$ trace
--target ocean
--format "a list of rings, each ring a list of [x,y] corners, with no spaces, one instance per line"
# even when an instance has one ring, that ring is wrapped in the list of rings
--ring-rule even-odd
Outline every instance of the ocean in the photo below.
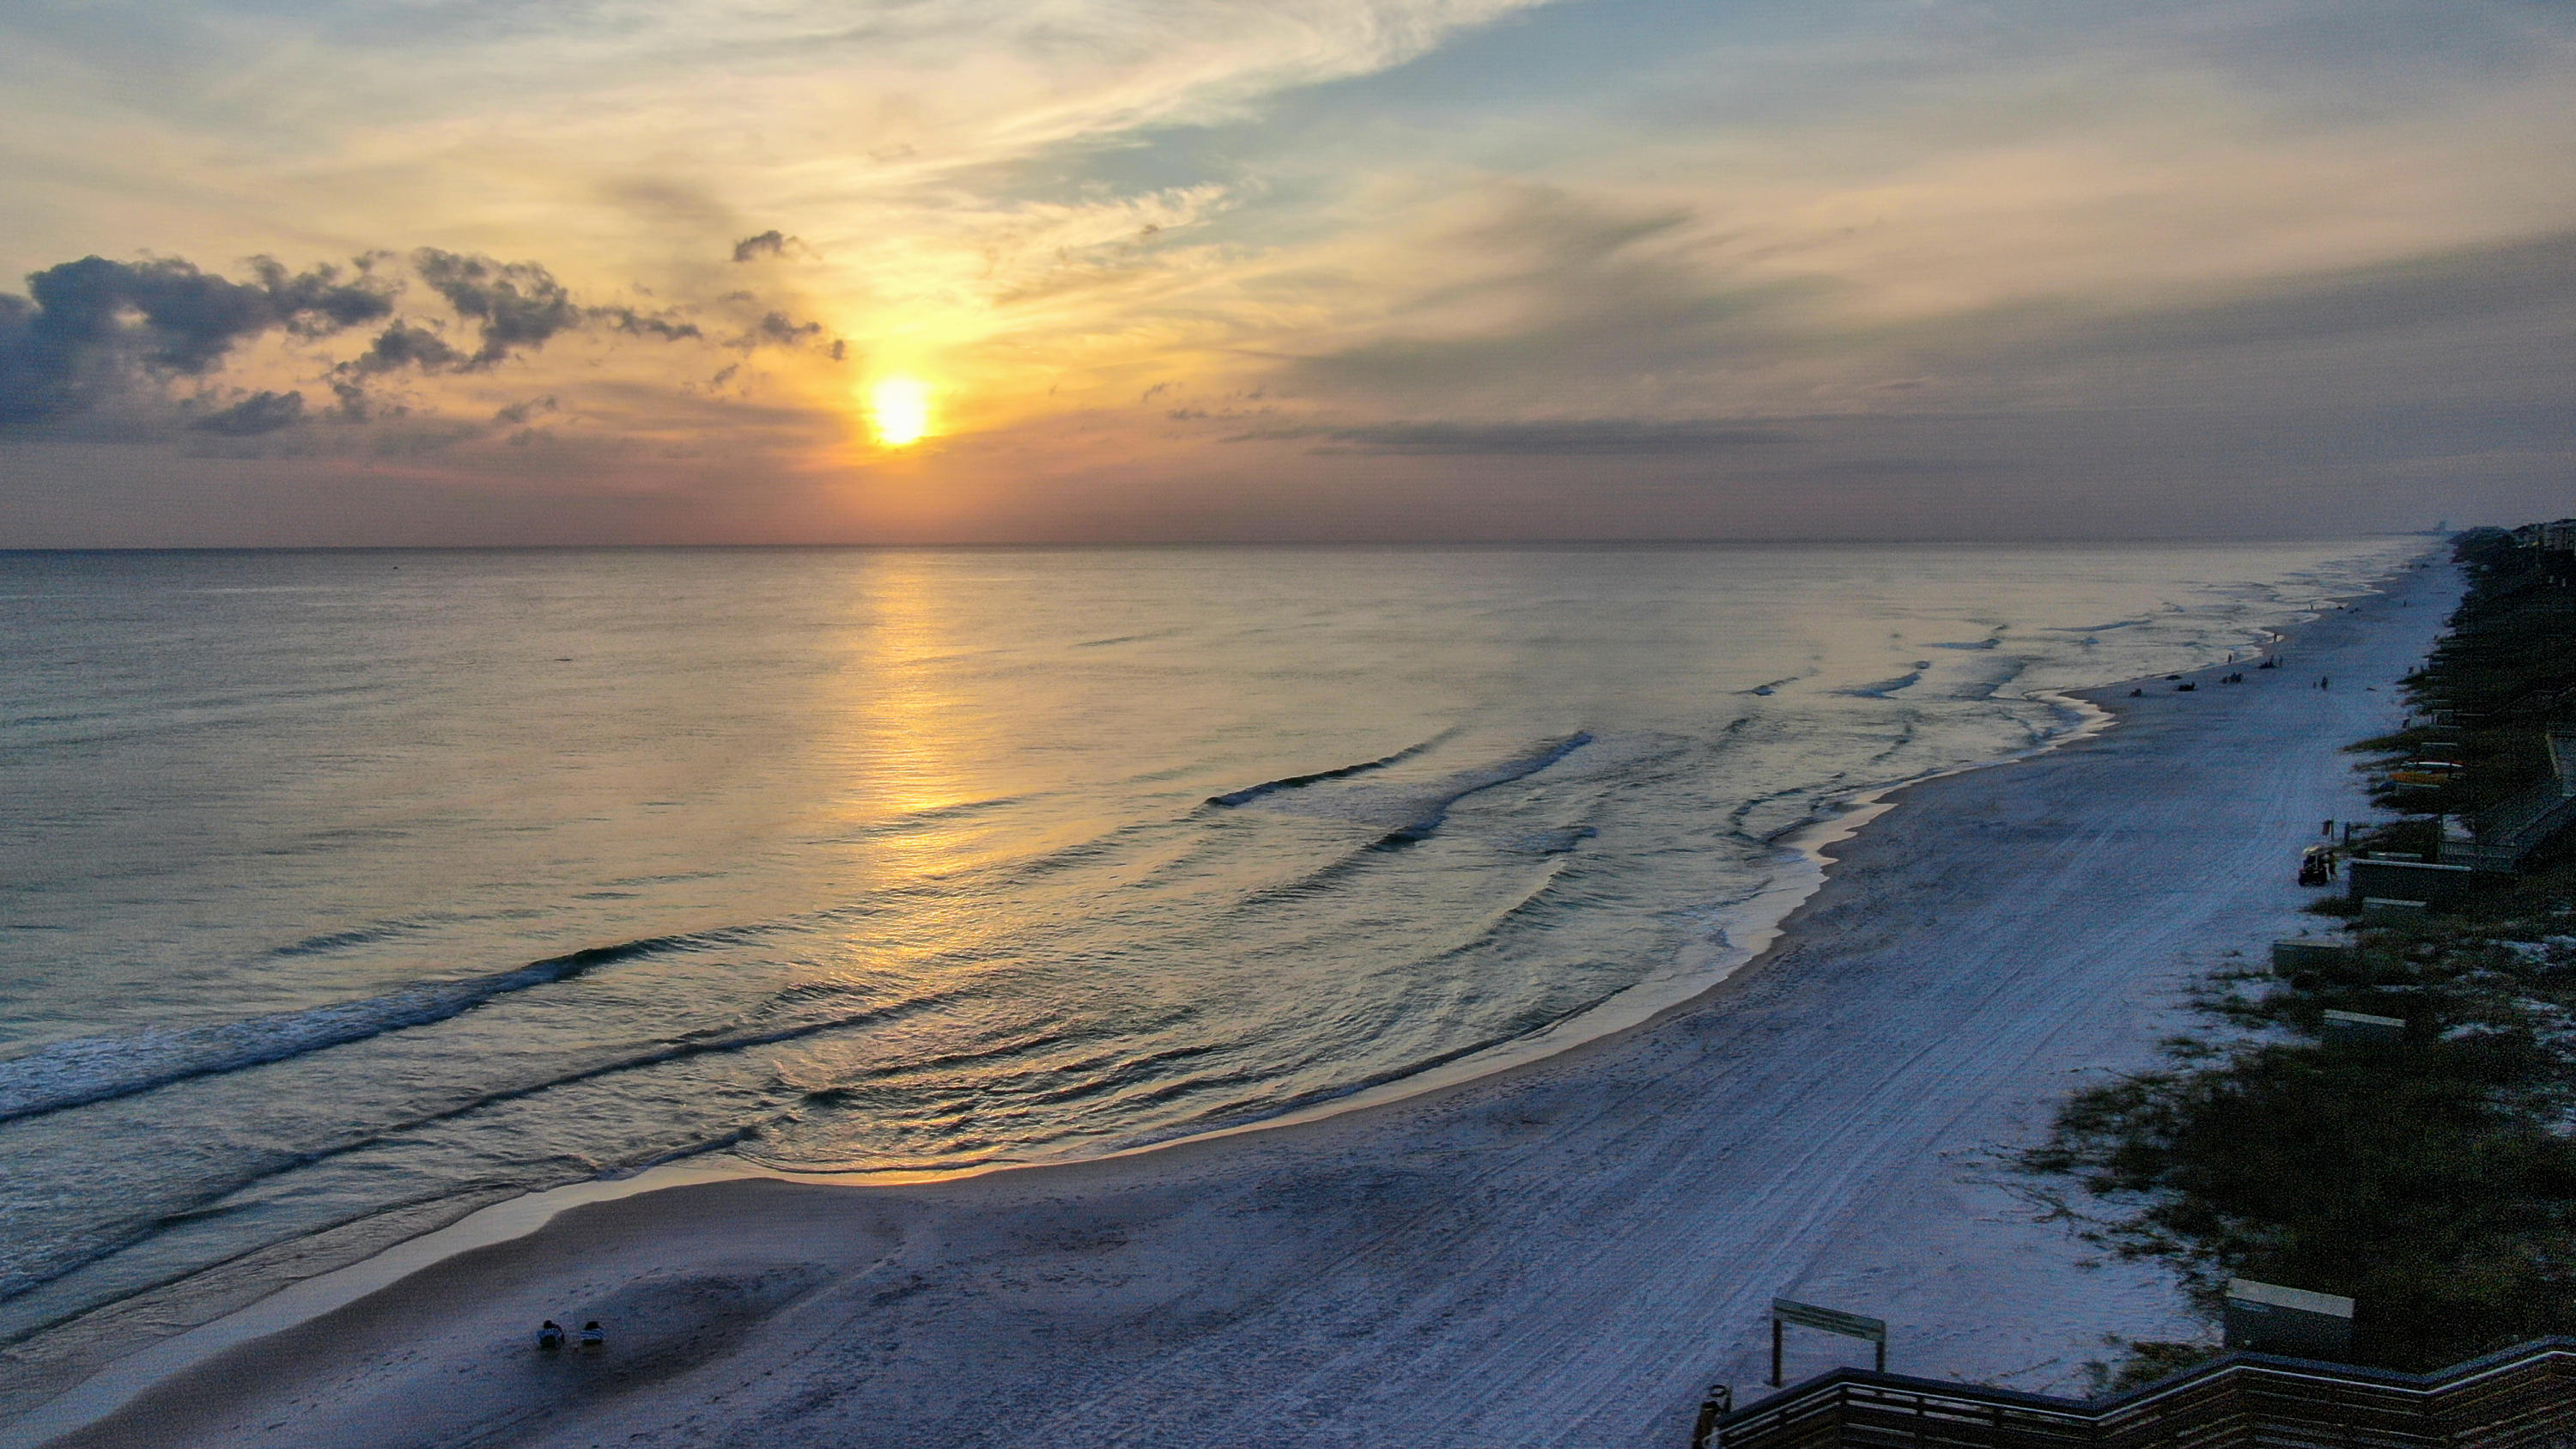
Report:
[[[510,1195],[707,1153],[798,1172],[923,1173],[1081,1157],[1264,1120],[1567,1041],[1698,989],[1741,961],[1815,872],[1784,840],[1862,791],[2043,746],[2084,719],[2058,691],[2215,662],[2426,549],[2425,539],[2286,544],[2077,546],[394,551],[0,554],[0,1343],[19,1343],[140,1297],[166,1319],[361,1255]]]

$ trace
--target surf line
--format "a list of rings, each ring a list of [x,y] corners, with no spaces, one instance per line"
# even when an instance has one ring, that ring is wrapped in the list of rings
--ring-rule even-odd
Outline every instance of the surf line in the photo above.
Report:
[[[510,993],[573,979],[602,966],[718,941],[741,928],[657,937],[570,952],[493,974],[411,985],[387,994],[185,1029],[72,1039],[0,1062],[0,1123],[133,1096],[201,1077],[227,1074],[454,1018]]]
[[[1421,754],[1454,736],[1457,732],[1454,728],[1381,758],[1327,770],[1276,779],[1208,798],[1205,803],[1212,806],[1237,807],[1271,794],[1390,767]]]
[[[531,1193],[479,1209],[460,1220],[356,1263],[288,1285],[268,1297],[113,1363],[0,1431],[0,1449],[34,1446],[97,1422],[156,1387],[234,1347],[287,1330],[357,1301],[450,1257],[536,1233],[568,1209],[674,1188],[756,1178],[845,1186],[922,1183],[1070,1165],[1068,1161],[987,1164],[962,1170],[826,1173],[788,1171],[745,1160],[692,1157]],[[1457,1087],[1625,1031],[1704,995],[1773,946],[1787,917],[1822,885],[1830,858],[1823,853],[1895,806],[1887,797],[1919,780],[1908,779],[1833,801],[1834,815],[1797,827],[1779,843],[1794,854],[1796,868],[1736,908],[1738,930],[1723,931],[1718,959],[1681,962],[1527,1035],[1488,1046],[1402,1077],[1384,1080],[1271,1117],[1141,1144],[1077,1162],[1122,1158],[1315,1121]],[[2068,699],[2086,712],[2083,727],[2007,759],[2021,759],[2109,724],[2109,712]],[[1552,748],[1554,759],[1580,745],[1568,740]],[[1965,765],[1944,775],[2007,760]]]
[[[1381,837],[1371,848],[1381,850],[1396,848],[1425,840],[1444,823],[1449,810],[1468,796],[1539,773],[1591,742],[1594,736],[1585,731],[1552,743],[1531,754],[1467,776],[1461,787],[1435,800],[1415,820]]]

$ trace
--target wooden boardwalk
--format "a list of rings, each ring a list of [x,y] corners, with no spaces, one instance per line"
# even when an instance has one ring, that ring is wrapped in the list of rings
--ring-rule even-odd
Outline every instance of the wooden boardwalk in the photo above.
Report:
[[[2230,1354],[2120,1397],[2088,1402],[1851,1368],[1822,1375],[1724,1418],[1716,1435],[1722,1449],[1899,1449],[2072,1449],[2417,1449],[2422,1446],[2522,1449],[2576,1444],[2576,1339],[2550,1337],[2424,1376],[2242,1352]]]

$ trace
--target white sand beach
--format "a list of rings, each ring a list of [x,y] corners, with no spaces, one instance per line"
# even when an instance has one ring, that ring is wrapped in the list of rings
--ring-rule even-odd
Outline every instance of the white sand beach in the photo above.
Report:
[[[1006,1445],[1681,1446],[1708,1383],[1758,1397],[1768,1366],[1767,1303],[1777,1293],[1889,1320],[1891,1368],[2041,1389],[2078,1387],[2104,1336],[2194,1333],[2159,1273],[2096,1263],[2060,1229],[2035,1223],[1980,1166],[1994,1150],[2029,1141],[2070,1087],[2150,1060],[2191,980],[2226,957],[2316,924],[2291,877],[2321,821],[2369,813],[2344,744],[2395,725],[2395,683],[2433,641],[2459,586],[2449,568],[2425,568],[2297,633],[2285,667],[2179,694],[2165,681],[2099,691],[2114,727],[2039,757],[1917,784],[1854,840],[1771,953],[1698,1000],[1553,1058],[1393,1104],[1122,1157],[932,1183],[859,1187],[748,1179],[666,1189],[565,1210],[538,1231],[431,1263],[339,1309],[211,1356],[81,1424],[146,1378],[130,1367],[0,1435],[0,1442],[151,1446]],[[538,1356],[530,1335],[541,1319],[609,1324],[606,1350]],[[1794,1338],[1791,1377],[1866,1358],[1861,1344]]]

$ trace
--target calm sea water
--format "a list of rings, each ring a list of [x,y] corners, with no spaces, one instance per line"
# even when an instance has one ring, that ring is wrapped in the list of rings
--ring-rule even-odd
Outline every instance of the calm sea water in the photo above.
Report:
[[[0,555],[0,1340],[328,1229],[348,1252],[521,1191],[710,1150],[803,1170],[924,1170],[1083,1155],[1265,1117],[1529,1036],[1638,986],[1721,963],[1745,905],[1787,868],[1777,838],[1851,791],[2025,749],[2074,722],[2040,692],[2212,661],[2421,546],[2379,539],[2345,544],[2128,548],[425,552]]]

